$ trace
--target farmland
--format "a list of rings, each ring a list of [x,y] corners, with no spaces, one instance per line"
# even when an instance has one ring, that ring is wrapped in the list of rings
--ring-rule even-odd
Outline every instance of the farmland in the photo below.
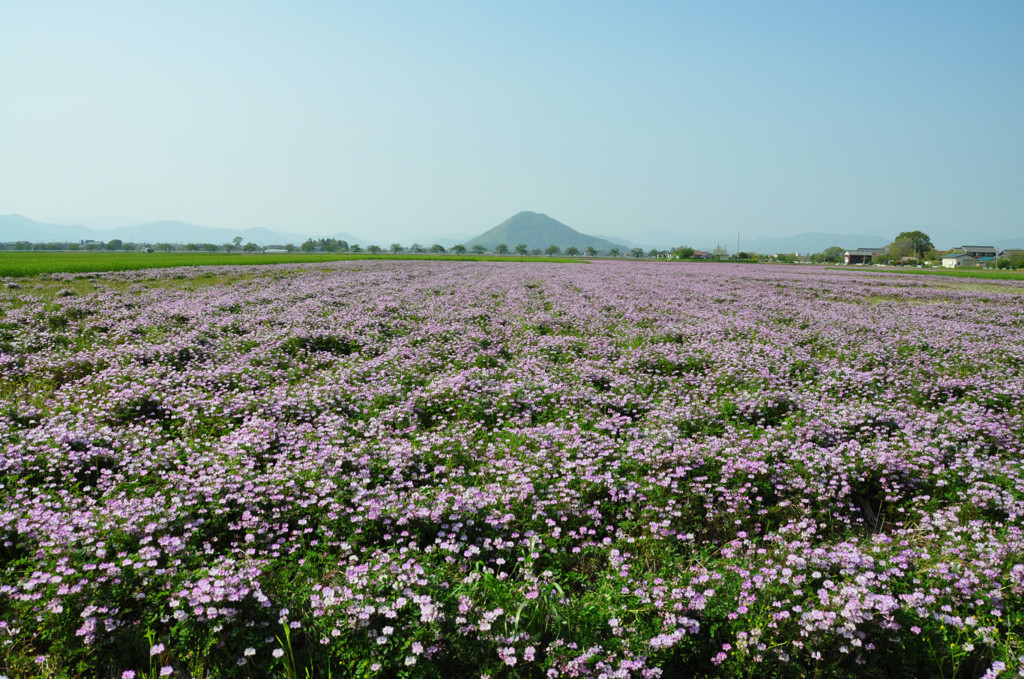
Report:
[[[53,273],[78,273],[137,270],[199,266],[294,264],[371,259],[386,260],[421,260],[504,261],[554,261],[563,263],[574,260],[563,258],[473,255],[334,253],[310,253],[300,252],[280,254],[249,253],[163,252],[148,253],[134,252],[80,252],[0,251],[0,277],[17,277]]]
[[[302,265],[204,267],[5,279],[0,301],[0,672],[9,676],[388,676],[597,677],[786,676],[1011,676],[1024,652],[1024,285],[1007,279],[978,282],[790,267],[597,262],[585,266],[504,262],[344,261]]]

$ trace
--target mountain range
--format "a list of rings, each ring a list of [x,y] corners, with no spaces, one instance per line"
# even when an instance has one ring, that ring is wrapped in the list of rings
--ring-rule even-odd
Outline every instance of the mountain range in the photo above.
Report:
[[[252,242],[262,246],[273,244],[300,244],[310,237],[319,238],[324,237],[345,240],[351,244],[368,245],[367,241],[353,235],[341,232],[322,236],[273,231],[262,227],[241,229],[209,228],[172,220],[144,223],[101,230],[92,229],[78,224],[70,225],[39,222],[17,214],[0,215],[0,242],[13,242],[25,240],[32,242],[78,242],[83,240],[108,241],[118,239],[125,242],[144,243],[166,242],[175,244],[196,243],[230,243],[235,237],[241,237],[244,242]]]
[[[138,243],[230,243],[235,237],[264,246],[275,244],[300,244],[308,238],[333,238],[364,246],[375,244],[386,248],[390,243],[379,240],[373,241],[348,233],[338,232],[326,236],[275,231],[264,228],[232,229],[203,227],[179,221],[164,221],[130,224],[123,217],[81,221],[98,225],[123,224],[114,228],[99,229],[77,224],[59,224],[37,221],[18,214],[0,215],[0,242],[76,242],[89,240],[107,242],[115,239]],[[645,250],[670,248],[683,245],[710,250],[720,243],[733,253],[737,243],[731,236],[719,241],[714,236],[661,232],[627,231],[629,239],[613,236],[595,236],[582,233],[542,213],[523,211],[473,238],[429,237],[401,241],[406,247],[416,241],[424,245],[439,244],[448,247],[460,242],[469,247],[480,244],[490,250],[502,242],[512,249],[521,242],[531,249],[544,249],[553,244],[563,249],[573,246],[581,250],[591,246],[602,253],[617,248],[624,252],[639,247]],[[761,253],[815,253],[834,246],[850,249],[861,247],[882,247],[892,239],[874,235],[811,232],[787,237],[757,237],[741,238],[739,250]],[[1024,248],[1024,236],[977,243],[998,248]],[[957,242],[935,242],[940,249],[949,249],[977,239],[968,234]]]

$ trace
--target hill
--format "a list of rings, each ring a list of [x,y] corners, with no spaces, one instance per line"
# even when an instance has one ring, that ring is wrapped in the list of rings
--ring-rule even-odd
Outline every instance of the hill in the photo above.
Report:
[[[502,223],[465,243],[469,247],[479,244],[491,250],[502,242],[511,249],[520,244],[524,244],[530,249],[545,249],[554,244],[563,249],[572,246],[582,250],[590,246],[601,252],[606,252],[613,248],[620,247],[610,241],[581,233],[542,213],[525,211],[517,214]]]

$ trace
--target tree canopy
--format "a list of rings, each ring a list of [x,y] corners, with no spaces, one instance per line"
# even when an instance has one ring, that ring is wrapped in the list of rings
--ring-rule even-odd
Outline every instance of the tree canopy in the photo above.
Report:
[[[919,230],[905,231],[898,234],[894,240],[894,243],[903,241],[910,246],[913,256],[919,257],[923,255],[934,248],[929,235]]]

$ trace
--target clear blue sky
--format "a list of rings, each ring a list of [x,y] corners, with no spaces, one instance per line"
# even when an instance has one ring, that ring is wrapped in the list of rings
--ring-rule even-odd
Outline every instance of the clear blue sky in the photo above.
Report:
[[[1024,236],[1024,2],[501,2],[86,2],[38,1],[0,4],[0,213],[178,219],[207,226],[250,227],[325,233],[344,231],[384,243],[429,234],[477,234],[520,210],[541,211],[587,233],[631,238],[654,232],[784,236],[807,231],[892,235],[908,227],[994,239]]]

